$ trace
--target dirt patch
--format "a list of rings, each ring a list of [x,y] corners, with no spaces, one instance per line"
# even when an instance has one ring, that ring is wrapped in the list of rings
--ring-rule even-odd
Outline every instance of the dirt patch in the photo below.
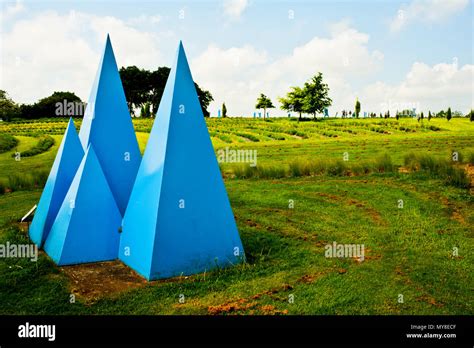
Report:
[[[104,262],[66,266],[60,267],[60,269],[70,280],[70,291],[77,296],[82,297],[88,302],[93,302],[98,299],[105,296],[111,296],[119,294],[129,290],[141,287],[147,284],[147,281],[132,270],[119,261]]]
[[[208,307],[208,313],[212,315],[229,314],[239,314],[239,312],[245,311],[255,307],[257,304],[257,302],[250,302],[246,299],[238,299],[240,300],[225,303],[221,305],[211,306]]]
[[[459,211],[459,209],[456,205],[452,203],[445,197],[441,197],[441,203],[447,208],[451,215],[451,218],[459,222],[460,224],[464,225],[466,224],[465,220],[463,216]]]
[[[443,304],[438,302],[432,297],[426,294],[420,296],[415,298],[416,301],[421,302],[425,302],[431,305],[438,307],[442,307],[445,305]]]

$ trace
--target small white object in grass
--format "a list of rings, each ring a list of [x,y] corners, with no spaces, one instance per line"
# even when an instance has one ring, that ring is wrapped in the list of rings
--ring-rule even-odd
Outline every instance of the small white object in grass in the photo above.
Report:
[[[26,215],[22,217],[21,222],[22,222],[27,218],[28,218],[31,213],[37,208],[37,205],[36,204],[30,209],[31,210],[26,213],[28,214],[24,214]]]

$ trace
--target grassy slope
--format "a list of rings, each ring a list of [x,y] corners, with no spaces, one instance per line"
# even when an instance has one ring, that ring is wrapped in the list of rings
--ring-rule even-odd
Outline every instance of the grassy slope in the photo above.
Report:
[[[439,181],[428,179],[421,175],[391,174],[373,174],[369,176],[335,178],[321,177],[274,180],[227,180],[226,185],[249,263],[232,268],[194,276],[174,282],[161,282],[111,298],[103,298],[92,304],[87,304],[80,300],[70,305],[67,280],[44,254],[37,263],[14,259],[0,260],[0,313],[107,313],[122,314],[205,313],[233,308],[238,313],[276,313],[286,310],[292,314],[473,314],[472,288],[473,242],[472,227],[474,223],[473,197],[466,190],[442,186]],[[310,135],[307,139],[249,142],[234,142],[237,147],[252,146],[258,150],[259,162],[289,161],[295,156],[340,156],[343,150],[362,158],[371,156],[382,146],[392,146],[391,155],[402,158],[401,154],[422,144],[432,152],[447,151],[451,145],[463,150],[472,148],[473,126],[465,120],[455,120],[448,123],[444,120],[431,120],[445,125],[446,130],[414,132],[405,137],[405,133],[382,134],[362,131],[356,135],[346,133],[337,138],[326,138]],[[16,192],[0,196],[0,242],[27,242],[26,237],[7,221],[23,215],[40,197],[40,189],[29,192]],[[362,263],[345,259],[328,259],[324,257],[324,245],[333,241],[340,243],[364,243],[366,250],[366,260]],[[22,160],[22,164],[5,162],[11,155],[1,153],[0,178],[21,165],[24,170],[50,167],[61,136],[52,149],[43,154]],[[24,149],[34,145],[34,139],[18,137]],[[147,138],[146,133],[137,133],[142,150]],[[308,134],[314,125],[305,123],[298,126]],[[228,127],[238,128],[242,120],[230,120]],[[459,248],[459,258],[450,257],[454,246]],[[397,199],[404,199],[404,209],[397,209]],[[178,302],[179,293],[187,296],[184,305]],[[295,200],[295,209],[288,209],[289,199]],[[252,132],[241,123],[240,133]],[[400,293],[404,296],[404,304],[396,302]],[[294,295],[294,303],[288,303],[289,294]]]

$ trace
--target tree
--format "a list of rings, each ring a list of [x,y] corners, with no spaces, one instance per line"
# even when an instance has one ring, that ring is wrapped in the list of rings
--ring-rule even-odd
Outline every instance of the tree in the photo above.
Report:
[[[280,98],[278,99],[281,104],[281,109],[284,110],[298,112],[299,114],[299,122],[302,118],[302,115],[304,103],[304,97],[305,97],[303,89],[299,87],[291,87],[292,91],[288,92],[286,97]]]
[[[449,107],[447,111],[446,117],[449,122],[452,117],[451,108]]]
[[[359,116],[359,115],[361,109],[361,105],[357,97],[355,105],[355,110],[356,118],[360,117]]]
[[[399,118],[399,112],[397,109],[396,114],[396,119],[398,122]]]
[[[141,118],[151,118],[153,114],[151,108],[152,110],[151,103],[149,102],[147,102],[142,105],[140,115]]]
[[[2,90],[0,90],[0,118],[5,121],[9,121],[14,118],[19,116],[20,112],[19,106],[10,98],[9,97],[6,91]]]
[[[428,121],[430,121],[432,117],[431,111],[429,111],[428,117]]]
[[[148,70],[140,69],[135,66],[130,66],[128,67],[122,67],[120,70],[120,75],[126,98],[130,113],[133,115],[134,113],[134,108],[143,107],[145,102],[150,101],[150,87],[152,75]],[[166,80],[163,82],[166,83]]]
[[[120,74],[130,112],[133,114],[133,108],[140,107],[140,108],[147,102],[151,102],[151,113],[156,114],[164,91],[169,74],[171,69],[167,67],[158,67],[158,69],[154,71],[149,71],[132,66],[130,67],[122,67],[120,70]],[[213,100],[212,94],[208,91],[201,89],[199,85],[195,82],[195,86],[204,116],[208,117],[210,114],[207,109],[209,105]]]
[[[470,121],[473,122],[474,120],[474,113],[472,109],[471,108],[470,115]]]
[[[386,118],[390,118],[390,111],[388,110],[386,114]]]
[[[161,100],[168,77],[171,69],[167,67],[159,67],[158,69],[150,73],[149,87],[150,99],[152,106],[152,113],[156,115]]]
[[[227,117],[227,109],[225,103],[225,101],[222,105],[222,116],[223,118]]]
[[[19,117],[26,119],[35,119],[45,117],[64,116],[68,117],[73,116],[83,116],[85,110],[85,106],[82,102],[80,98],[71,92],[56,91],[50,96],[41,99],[37,102],[33,104],[24,104],[20,105]],[[70,108],[70,103],[74,103],[72,108]],[[80,107],[75,108],[75,105],[79,105]],[[61,110],[66,106],[66,110]]]
[[[266,113],[266,109],[269,108],[274,108],[274,106],[269,98],[262,93],[261,94],[260,96],[257,100],[255,107],[257,109],[263,109],[264,111],[264,119],[265,121]]]
[[[323,83],[323,76],[320,71],[318,74],[312,77],[309,81],[305,83],[303,90],[304,97],[303,102],[303,106],[302,111],[306,113],[313,114],[314,119],[316,119],[316,113],[321,113],[332,104],[332,100],[328,97],[329,89],[327,84]]]
[[[209,117],[210,113],[207,109],[210,103],[214,100],[211,93],[208,91],[200,88],[200,86],[196,83],[195,82],[196,92],[197,90],[198,97],[204,117]]]
[[[424,119],[424,115],[423,112],[421,112],[420,117],[421,121],[422,120]]]

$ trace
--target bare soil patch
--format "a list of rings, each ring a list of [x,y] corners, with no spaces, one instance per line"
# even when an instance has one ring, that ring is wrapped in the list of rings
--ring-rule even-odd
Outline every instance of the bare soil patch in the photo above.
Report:
[[[60,269],[70,280],[70,284],[71,292],[77,296],[84,298],[87,302],[93,302],[98,299],[105,296],[112,296],[117,295],[129,290],[139,288],[149,283],[146,280],[121,262],[117,260],[105,262],[93,263],[59,267]]]

